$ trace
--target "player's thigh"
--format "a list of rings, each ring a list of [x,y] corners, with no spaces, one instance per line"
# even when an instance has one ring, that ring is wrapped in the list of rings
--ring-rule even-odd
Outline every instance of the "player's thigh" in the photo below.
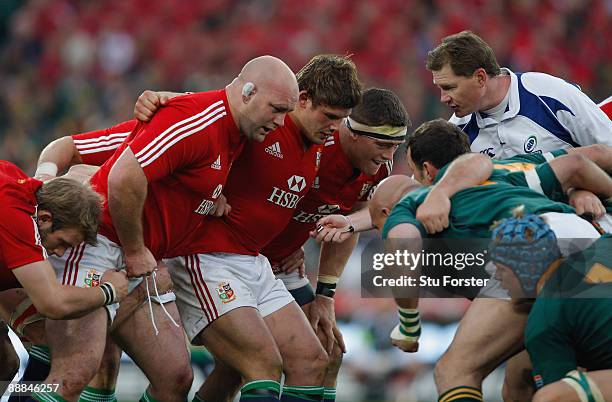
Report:
[[[441,359],[455,366],[461,366],[468,370],[476,370],[488,373],[508,358],[524,348],[523,343],[523,334],[525,327],[528,313],[510,300],[482,298],[477,298],[472,303],[461,321],[452,343]]]
[[[270,331],[256,308],[252,307],[239,307],[222,315],[205,328],[197,337],[197,342],[203,344],[220,361],[239,372],[244,373],[245,368],[258,363],[280,365],[281,361],[280,354]]]
[[[586,392],[574,382],[568,382],[561,380],[547,385],[539,390],[533,398],[533,402],[582,402],[586,396]],[[591,382],[595,384],[598,390],[590,389],[592,396],[597,402],[612,401],[612,370],[599,370],[597,371],[588,372],[588,376]],[[600,398],[595,397],[597,394]]]
[[[51,376],[60,374],[60,379],[67,373],[78,378],[87,377],[85,384],[91,379],[99,367],[105,347],[108,321],[106,309],[100,308],[80,318],[72,320],[46,320],[45,330],[52,359]]]
[[[189,362],[189,356],[182,327],[176,327],[164,313],[160,304],[152,302],[151,307],[158,332],[154,328],[149,305],[146,303],[141,306],[117,328],[113,331],[112,336],[117,343],[135,362],[143,371],[151,382],[162,381],[170,372],[182,376],[190,376],[186,371],[191,372]],[[163,305],[176,322],[180,321],[175,302],[169,302]]]

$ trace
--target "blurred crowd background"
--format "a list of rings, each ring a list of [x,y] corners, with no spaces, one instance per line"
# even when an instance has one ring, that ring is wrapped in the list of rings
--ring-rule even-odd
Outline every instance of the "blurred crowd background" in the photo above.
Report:
[[[352,55],[365,85],[393,89],[405,104],[415,127],[427,119],[450,116],[449,110],[439,103],[439,95],[424,64],[426,55],[444,36],[469,28],[484,38],[493,48],[501,65],[517,71],[543,71],[576,83],[596,102],[609,96],[612,88],[612,0],[460,0],[380,0],[372,1],[332,0],[291,1],[273,0],[0,0],[0,159],[10,160],[32,174],[41,148],[55,138],[74,133],[103,128],[131,118],[135,100],[144,89],[197,91],[220,88],[229,82],[248,58],[267,53],[282,58],[296,71],[317,53],[335,53]],[[434,401],[431,367],[452,337],[456,323],[469,302],[462,300],[428,300],[421,305],[426,322],[421,352],[409,356],[389,347],[388,334],[397,321],[393,301],[360,298],[359,253],[355,253],[338,291],[336,306],[349,349],[338,388],[339,401]],[[489,400],[494,401],[501,385],[501,372],[496,372],[484,391],[491,389]],[[132,384],[136,396],[142,392],[138,380],[125,373],[119,387],[120,396],[123,383]],[[309,269],[317,266],[316,245],[308,245]],[[206,367],[206,355],[196,350],[200,364]]]

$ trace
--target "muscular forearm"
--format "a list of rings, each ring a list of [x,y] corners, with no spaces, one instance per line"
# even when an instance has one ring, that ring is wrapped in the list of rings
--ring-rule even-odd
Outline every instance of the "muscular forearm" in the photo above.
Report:
[[[459,191],[475,186],[487,180],[491,174],[493,168],[493,164],[489,156],[473,153],[463,155],[455,160],[449,167],[440,181],[434,187],[435,190],[444,194],[449,198]]]
[[[598,166],[609,174],[612,174],[612,147],[604,144],[596,144],[588,146],[576,148],[571,148],[566,150],[568,155],[577,154],[582,155],[594,162]]]
[[[601,169],[594,163],[582,155],[576,154],[569,155],[557,158],[550,162],[549,165],[554,172],[565,191],[574,188],[589,191],[601,197],[606,198],[612,197],[612,180],[608,174]]]
[[[357,242],[359,237],[357,233],[342,243],[323,243],[321,246],[319,265],[319,275],[323,275],[335,277],[340,277]]]
[[[71,137],[67,136],[58,139],[52,142],[44,148],[40,155],[37,165],[39,167],[44,163],[51,163],[57,165],[57,171],[55,175],[62,173],[72,166],[81,163],[82,161],[81,157]]]

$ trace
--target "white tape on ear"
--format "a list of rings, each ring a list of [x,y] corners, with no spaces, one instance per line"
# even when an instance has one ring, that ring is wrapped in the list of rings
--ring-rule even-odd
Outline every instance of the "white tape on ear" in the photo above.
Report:
[[[249,82],[245,83],[242,89],[242,95],[246,97],[250,96],[252,93],[255,87],[255,86],[252,82]]]

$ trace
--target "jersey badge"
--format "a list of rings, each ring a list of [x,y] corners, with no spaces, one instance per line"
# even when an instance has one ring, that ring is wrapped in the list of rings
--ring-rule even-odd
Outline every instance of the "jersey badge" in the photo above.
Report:
[[[536,136],[532,135],[527,138],[524,143],[524,149],[525,153],[532,153],[535,149],[537,145],[537,140]]]
[[[94,269],[89,269],[86,274],[85,278],[84,279],[84,284],[88,287],[95,287],[100,285],[100,281],[102,274],[96,270]]]
[[[228,303],[236,299],[236,296],[234,292],[229,283],[223,282],[221,282],[216,288],[219,297],[224,304]]]

